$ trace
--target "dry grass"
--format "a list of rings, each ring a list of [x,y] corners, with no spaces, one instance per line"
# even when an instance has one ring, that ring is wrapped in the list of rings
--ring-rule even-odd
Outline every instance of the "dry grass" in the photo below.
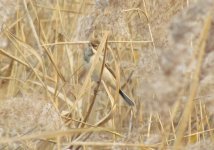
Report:
[[[214,16],[213,12],[214,2],[210,0],[184,0],[180,1],[170,0],[70,0],[39,0],[35,1],[29,0],[20,0],[14,1],[1,0],[0,5],[0,15],[3,19],[0,23],[1,29],[0,40],[0,149],[213,149],[214,117],[213,107],[214,89],[214,46],[213,42],[214,26]],[[115,72],[117,83],[117,89],[121,86],[126,93],[136,102],[135,107],[131,107],[122,101],[117,90],[112,90],[103,82],[96,83],[90,79],[97,62],[97,58],[90,67],[83,61],[83,51],[94,37],[100,41],[97,51],[96,58],[102,53],[106,56],[104,60]],[[100,72],[100,82],[102,76],[102,72]]]

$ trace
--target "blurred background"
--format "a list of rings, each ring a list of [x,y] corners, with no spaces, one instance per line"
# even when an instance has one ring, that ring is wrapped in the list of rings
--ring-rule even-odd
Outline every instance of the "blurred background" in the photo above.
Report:
[[[174,149],[178,149],[182,145],[184,149],[213,149],[213,126],[214,70],[214,46],[213,42],[214,24],[213,5],[212,0],[183,0],[179,1],[169,0],[89,0],[0,0],[0,25],[1,29],[0,36],[0,149]],[[111,89],[100,84],[99,89],[96,91],[97,85],[90,77],[89,69],[83,58],[83,52],[93,38],[103,42],[108,31],[106,62],[116,73],[118,85],[135,101],[135,106],[131,107],[124,103],[117,91]]]

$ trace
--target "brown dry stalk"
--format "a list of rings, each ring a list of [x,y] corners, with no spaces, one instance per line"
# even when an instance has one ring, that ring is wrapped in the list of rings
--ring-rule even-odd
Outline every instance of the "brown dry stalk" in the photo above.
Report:
[[[62,45],[67,45],[65,44],[70,45],[74,45],[83,44],[87,44],[91,42],[89,41],[69,41],[71,42],[67,41],[69,42],[63,42],[49,43],[43,44],[40,46],[47,46]],[[147,41],[120,41],[114,40],[116,41],[107,41],[107,43],[127,43],[138,44],[142,44],[150,43],[154,42],[149,40]]]
[[[63,130],[55,131],[49,131],[38,133],[36,133],[28,135],[12,137],[11,138],[6,137],[2,137],[0,138],[0,142],[1,144],[6,143],[10,143],[19,141],[23,141],[37,139],[44,138],[46,139],[55,137],[70,136],[76,133],[80,133],[93,132],[109,132],[114,134],[119,135],[119,134],[113,131],[109,130],[105,128],[83,128],[85,129],[81,128],[81,129],[76,128],[76,129]]]
[[[6,52],[6,50],[0,49],[0,53],[1,53],[6,56],[14,60],[15,61],[16,61],[21,64],[29,68],[29,65],[20,59],[15,56],[12,55]]]
[[[84,83],[83,84],[82,89],[81,87],[80,92],[77,97],[77,100],[81,99],[86,90],[88,83],[95,68],[97,63],[98,63],[98,59],[104,48],[105,47],[108,36],[108,33],[105,33],[102,40],[100,45],[99,46],[96,55],[95,53],[95,58],[94,60],[96,61],[92,62],[92,63],[91,67],[87,75]]]
[[[101,83],[103,71],[105,65],[106,49],[107,49],[106,47],[108,36],[108,34],[110,33],[106,32],[103,37],[101,41],[101,43],[98,48],[96,55],[95,53],[95,57],[94,61],[95,60],[92,65],[90,69],[87,78],[88,76],[88,81],[87,79],[84,85],[83,84],[83,88],[84,90],[79,92],[81,92],[80,96],[81,95],[82,95],[88,83],[89,79],[90,78],[92,73],[93,73],[94,68],[98,62],[98,61],[100,54],[104,48],[104,56],[101,70],[100,75],[99,81],[95,89],[94,90],[94,95],[91,99],[91,102],[87,111],[86,115],[83,120],[82,122],[87,122],[88,119],[90,115],[96,99],[97,93],[99,89]],[[80,123],[79,128],[83,128],[85,125],[84,123]],[[69,149],[73,147],[73,145],[71,145],[70,144]],[[91,135],[90,134],[85,137],[86,138],[87,138]],[[75,149],[77,149],[81,148],[79,147],[77,148]],[[78,135],[78,137],[80,136],[82,135]]]
[[[85,117],[83,122],[86,122],[92,110],[96,97],[97,93],[101,83],[103,71],[105,64],[106,52],[106,48],[107,50],[106,45],[108,43],[106,43],[108,36],[108,32],[106,32],[103,38],[99,47],[98,46],[98,50],[100,49],[104,49],[104,56],[101,70],[100,75],[99,81],[97,86],[96,87],[94,91],[94,95],[92,99],[91,103]],[[95,58],[96,60],[96,55]],[[98,56],[100,56],[99,54]]]
[[[192,112],[194,101],[195,98],[198,90],[199,85],[199,81],[201,72],[201,68],[203,61],[204,56],[205,54],[205,50],[206,44],[208,37],[211,24],[211,15],[209,14],[206,19],[204,25],[204,27],[202,31],[199,39],[199,43],[195,50],[198,54],[197,63],[195,71],[193,74],[193,78],[190,87],[190,91],[188,100],[185,106],[181,120],[177,130],[176,137],[177,138],[174,144],[174,148],[175,150],[180,149],[181,144],[184,133],[187,126],[189,117]]]

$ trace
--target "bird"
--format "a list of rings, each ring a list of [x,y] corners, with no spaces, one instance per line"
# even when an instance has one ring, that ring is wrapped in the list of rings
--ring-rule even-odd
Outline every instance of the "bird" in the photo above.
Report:
[[[102,80],[108,85],[115,90],[116,88],[116,77],[113,70],[106,64],[104,64],[103,72],[102,76]],[[89,43],[89,44],[84,50],[84,59],[87,65],[91,65],[94,60],[96,52],[97,51],[93,48],[97,46],[97,43]],[[99,56],[99,60],[92,74],[92,80],[97,81],[99,81],[100,73],[102,68],[103,60],[103,56]],[[120,88],[119,89],[119,93],[125,102],[130,106],[134,106],[135,104],[133,100],[131,100],[127,94]]]

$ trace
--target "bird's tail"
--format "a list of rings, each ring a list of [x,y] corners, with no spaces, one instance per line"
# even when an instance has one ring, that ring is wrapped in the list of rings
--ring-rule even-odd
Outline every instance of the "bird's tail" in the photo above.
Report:
[[[135,104],[122,90],[119,90],[119,93],[123,98],[130,106],[134,106]]]

